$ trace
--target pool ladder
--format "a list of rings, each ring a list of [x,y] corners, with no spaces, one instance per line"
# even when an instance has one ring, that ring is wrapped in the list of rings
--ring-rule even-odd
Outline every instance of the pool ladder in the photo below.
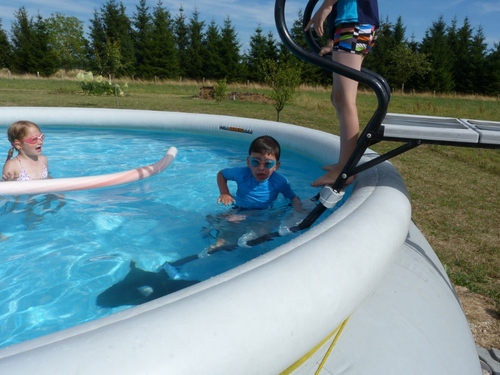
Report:
[[[285,6],[286,0],[277,0],[275,6],[275,20],[278,32],[283,42],[296,57],[327,70],[344,76],[367,85],[375,92],[377,99],[377,108],[359,137],[356,147],[345,166],[333,185],[324,187],[318,195],[319,203],[303,221],[295,227],[289,228],[293,232],[305,229],[312,225],[325,210],[334,206],[342,197],[342,190],[345,186],[348,178],[423,144],[436,144],[488,148],[500,148],[500,122],[478,121],[470,120],[387,114],[390,97],[390,86],[384,77],[364,67],[359,71],[333,61],[330,56],[319,56],[320,49],[313,36],[311,27],[305,34],[305,38],[310,50],[306,50],[293,40],[286,25],[285,16]],[[360,160],[370,146],[384,140],[404,143],[394,149],[360,164]],[[319,0],[310,0],[305,8],[303,22],[304,30],[311,17],[315,6]]]

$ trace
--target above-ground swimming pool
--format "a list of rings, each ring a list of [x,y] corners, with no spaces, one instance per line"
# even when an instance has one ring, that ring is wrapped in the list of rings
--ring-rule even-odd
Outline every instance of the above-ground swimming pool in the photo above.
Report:
[[[0,372],[22,374],[170,373],[177,374],[213,373],[224,374],[309,374],[319,367],[337,374],[381,373],[388,374],[481,374],[481,370],[472,335],[450,281],[433,250],[411,220],[411,207],[403,180],[392,165],[386,161],[359,174],[346,201],[337,209],[326,212],[312,228],[287,238],[278,238],[263,245],[279,247],[259,250],[263,254],[247,261],[245,248],[224,255],[238,259],[239,265],[232,269],[212,255],[199,261],[216,264],[214,269],[189,263],[184,274],[198,274],[199,279],[176,292],[98,319],[0,349]],[[180,148],[176,160],[166,171],[154,177],[126,185],[86,192],[64,193],[64,205],[59,196],[29,198],[33,201],[11,202],[0,220],[7,224],[6,241],[2,241],[2,255],[8,251],[5,244],[17,237],[27,244],[15,254],[0,258],[5,270],[11,263],[19,267],[34,260],[55,265],[42,269],[33,263],[27,272],[1,278],[8,299],[16,300],[17,284],[40,273],[31,297],[37,307],[49,304],[52,296],[39,290],[48,290],[56,279],[77,293],[68,298],[68,309],[53,318],[42,308],[2,304],[3,312],[20,307],[30,322],[66,320],[96,304],[88,285],[94,282],[103,291],[110,285],[124,287],[139,274],[153,276],[162,262],[182,258],[190,244],[199,250],[212,240],[200,234],[187,239],[177,233],[185,225],[200,227],[199,218],[226,208],[216,206],[215,173],[223,164],[240,163],[252,138],[268,133],[280,141],[284,149],[283,170],[303,199],[313,196],[317,190],[309,188],[310,175],[294,176],[296,163],[313,161],[302,168],[320,172],[319,166],[334,162],[340,145],[336,136],[287,124],[231,117],[147,111],[62,108],[1,108],[0,127],[22,118],[37,122],[45,132],[67,132],[67,126],[127,129],[126,135],[142,130],[167,140],[169,133],[197,134],[214,140],[207,153],[226,140],[238,151],[222,150],[217,166],[206,166],[209,191],[196,185],[193,174],[181,177],[177,188],[171,188],[181,166],[189,167],[182,159],[192,157],[179,144],[165,145],[162,150],[150,149],[147,142],[140,142],[134,157],[103,148],[96,160],[85,161],[89,172],[120,163],[127,169],[157,161],[170,145]],[[50,143],[53,136],[47,137],[45,152],[50,159],[52,172],[66,160],[74,164],[70,141],[60,144],[61,154]],[[85,251],[75,251],[72,227],[61,218],[65,211],[80,208],[75,223],[87,230]],[[208,197],[178,206],[171,197],[180,194]],[[122,215],[141,191],[148,192],[132,212]],[[57,221],[58,229],[35,234],[47,221]],[[49,252],[54,237],[67,245],[64,250]],[[166,247],[176,247],[175,254],[165,255]],[[159,198],[156,193],[170,189],[169,195]],[[110,242],[118,246],[111,254],[107,248]],[[31,205],[32,216],[26,217],[26,205]],[[88,284],[72,284],[78,279],[88,280]],[[66,259],[63,267],[52,258]],[[158,189],[148,189],[158,181],[162,182]],[[37,245],[35,255],[28,253],[30,247]],[[287,161],[295,152],[299,160]],[[369,151],[362,160],[374,157]],[[137,263],[129,263],[138,254]],[[17,267],[8,268],[13,275]]]
[[[42,152],[49,158],[51,175],[55,178],[102,175],[153,163],[171,146],[178,148],[178,156],[166,171],[150,178],[123,185],[93,190],[18,196],[4,196],[0,198],[0,226],[2,253],[0,261],[1,306],[0,319],[0,347],[16,343],[108,315],[138,303],[125,297],[96,301],[99,294],[128,275],[130,262],[135,261],[137,268],[156,273],[166,261],[172,262],[200,252],[214,244],[218,228],[209,220],[230,209],[216,203],[219,194],[215,176],[221,168],[245,165],[251,134],[244,140],[231,140],[207,135],[140,130],[57,127],[44,126],[42,130],[46,136]],[[230,252],[222,252],[191,262],[180,268],[182,279],[201,281],[258,256],[291,238],[276,239],[250,248],[239,248]],[[304,209],[315,204],[307,201],[319,191],[309,185],[321,172],[320,163],[294,151],[283,149],[279,171],[288,177],[297,195],[304,199]],[[258,221],[267,232],[276,231],[276,216],[284,223],[304,217],[288,207],[288,203],[281,195],[272,210],[255,213],[248,220]],[[250,230],[242,221],[235,230],[238,238]],[[0,127],[0,132],[6,135],[6,127]]]

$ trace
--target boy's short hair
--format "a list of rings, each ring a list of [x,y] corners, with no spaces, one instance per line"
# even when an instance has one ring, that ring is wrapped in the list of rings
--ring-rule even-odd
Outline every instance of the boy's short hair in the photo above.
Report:
[[[249,156],[252,152],[264,154],[269,154],[275,156],[276,160],[279,161],[280,157],[281,150],[280,145],[277,140],[270,136],[266,135],[257,138],[252,142],[249,148]]]

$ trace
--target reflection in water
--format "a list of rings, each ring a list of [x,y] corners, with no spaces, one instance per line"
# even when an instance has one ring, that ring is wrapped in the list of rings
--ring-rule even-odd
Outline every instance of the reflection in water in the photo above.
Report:
[[[260,246],[264,241],[258,243],[253,249],[245,243],[247,239],[264,238],[278,228],[285,226],[290,227],[295,225],[307,215],[308,211],[315,203],[311,201],[303,203],[304,212],[295,211],[291,205],[286,205],[275,209],[261,210],[245,210],[231,209],[225,212],[214,215],[208,214],[206,218],[208,225],[202,228],[201,232],[204,237],[209,239],[212,244],[200,252],[164,264],[158,272],[152,272],[137,268],[135,261],[131,261],[129,273],[120,281],[108,288],[97,297],[96,303],[102,307],[117,307],[125,305],[137,305],[169,294],[208,278],[235,266],[235,257],[239,258],[238,263],[243,263],[245,259],[251,259],[266,251],[266,247]]]
[[[10,238],[15,231],[24,230],[31,230],[41,223],[45,215],[57,213],[66,203],[63,194],[42,194],[30,196],[27,200],[25,196],[8,198],[0,202],[0,215],[4,215],[9,214],[9,220],[2,223],[0,235],[0,241],[4,241]]]

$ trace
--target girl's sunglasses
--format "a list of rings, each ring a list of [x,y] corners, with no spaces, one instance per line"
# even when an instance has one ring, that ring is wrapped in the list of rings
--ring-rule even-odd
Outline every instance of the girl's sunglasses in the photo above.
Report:
[[[31,144],[37,144],[39,140],[43,142],[45,138],[45,136],[43,133],[38,136],[31,136],[24,139],[23,142],[25,142]]]
[[[250,157],[249,162],[252,167],[259,167],[262,163],[266,169],[271,169],[276,165],[276,161],[274,160],[268,160],[262,161],[256,158],[251,158]]]

